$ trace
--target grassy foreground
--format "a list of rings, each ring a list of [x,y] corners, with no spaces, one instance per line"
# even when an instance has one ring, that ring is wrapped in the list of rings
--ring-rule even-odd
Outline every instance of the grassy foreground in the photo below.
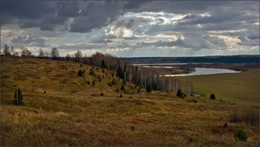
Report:
[[[46,60],[42,59],[11,58],[1,57],[1,144],[2,146],[29,145],[75,145],[100,145],[104,146],[113,145],[154,146],[154,145],[185,146],[259,146],[259,127],[258,123],[252,126],[243,121],[235,122],[230,122],[230,114],[241,114],[248,111],[258,113],[259,105],[250,106],[241,102],[234,103],[227,101],[212,100],[202,97],[189,97],[182,99],[175,96],[175,93],[170,93],[154,91],[151,93],[147,93],[142,90],[141,93],[137,93],[133,85],[127,85],[125,92],[120,90],[122,81],[117,79],[117,84],[111,87],[106,84],[112,81],[114,71],[105,70],[103,74],[101,70],[94,67],[95,76],[89,74],[90,65],[84,65],[81,67],[79,63]],[[19,86],[22,90],[24,102],[24,106],[16,106],[12,104],[14,92]],[[237,128],[243,128],[247,134],[248,138],[246,142],[234,138],[234,133]],[[78,69],[86,69],[85,80],[77,75]],[[88,80],[91,83],[95,79],[96,86],[88,85]],[[227,129],[223,126],[226,121],[228,125]],[[100,83],[98,80],[98,76],[102,79]],[[254,98],[258,97],[253,92]],[[243,101],[250,101],[250,98]],[[104,96],[99,95],[102,92]],[[118,93],[116,89],[120,89]],[[194,84],[196,89],[197,84]]]

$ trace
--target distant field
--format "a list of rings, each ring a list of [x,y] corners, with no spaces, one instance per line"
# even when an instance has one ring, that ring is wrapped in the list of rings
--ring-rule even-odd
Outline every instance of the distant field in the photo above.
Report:
[[[242,73],[226,74],[205,75],[201,76],[194,76],[180,77],[179,79],[186,81],[192,81],[192,84],[193,82],[195,88],[195,92],[199,94],[206,95],[208,98],[212,92],[213,93],[218,97],[216,98],[220,99],[237,102],[252,104],[259,105],[259,69],[249,69],[248,71],[240,72]]]
[[[205,89],[207,95],[212,92],[216,93],[217,100],[210,100],[209,98],[192,96],[193,97],[180,98],[174,93],[155,91],[147,94],[143,88],[139,94],[134,85],[127,84],[124,90],[120,90],[123,80],[115,78],[115,71],[104,69],[104,74],[100,67],[95,67],[79,63],[29,58],[19,58],[1,57],[1,102],[0,111],[1,117],[0,121],[1,125],[1,146],[239,146],[259,146],[259,120],[257,120],[259,113],[259,108],[256,97],[258,85],[257,70],[229,75],[214,75],[202,77],[188,77],[182,79],[189,80],[193,80],[196,91]],[[22,90],[24,105],[20,106],[16,106],[12,104],[14,97],[14,92],[19,86]],[[248,137],[247,141],[241,141],[234,138],[234,131],[239,128],[244,129]],[[255,119],[253,125],[246,123],[244,115],[252,115]],[[220,101],[220,96],[222,99],[241,100],[246,103],[236,103],[226,101]],[[86,70],[85,78],[77,76],[79,69]],[[108,84],[114,77],[118,84],[110,86]],[[241,120],[236,122],[232,121],[234,115]],[[95,86],[89,85],[87,81],[95,81]],[[94,70],[95,76],[89,73],[90,68]],[[256,102],[255,106],[249,105],[245,102],[251,103]],[[223,127],[226,122],[228,127]],[[104,96],[99,95],[104,92]],[[98,80],[100,75],[101,81]]]

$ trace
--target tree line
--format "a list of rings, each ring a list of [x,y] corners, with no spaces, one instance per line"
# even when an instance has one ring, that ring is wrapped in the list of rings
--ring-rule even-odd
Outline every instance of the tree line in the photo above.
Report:
[[[182,82],[176,78],[166,77],[157,73],[157,72],[139,65],[134,65],[128,62],[123,58],[116,57],[109,54],[105,54],[98,52],[89,57],[90,56],[83,56],[82,51],[78,50],[72,55],[68,53],[65,57],[59,56],[59,52],[57,48],[52,48],[51,53],[45,52],[40,48],[38,56],[34,56],[27,48],[21,47],[21,57],[34,57],[50,59],[67,61],[78,62],[98,66],[116,71],[116,74],[118,78],[122,79],[124,84],[128,83],[132,83],[138,86],[139,91],[142,88],[146,88],[146,91],[159,90],[171,92],[176,92],[180,89],[187,95],[193,95],[193,84],[190,82]],[[13,47],[10,48],[5,44],[2,56],[19,56],[18,52],[15,52]]]

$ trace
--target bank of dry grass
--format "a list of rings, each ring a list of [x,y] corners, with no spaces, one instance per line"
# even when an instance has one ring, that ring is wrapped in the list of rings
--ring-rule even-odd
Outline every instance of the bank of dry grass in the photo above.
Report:
[[[249,106],[242,103],[217,100],[213,101],[207,98],[199,97],[188,97],[184,99],[177,98],[174,93],[170,93],[154,91],[150,93],[141,92],[137,93],[133,85],[126,85],[126,92],[116,92],[116,89],[121,87],[122,81],[118,80],[118,84],[111,87],[106,84],[112,80],[112,74],[114,71],[105,70],[104,77],[101,82],[98,82],[98,76],[103,76],[101,69],[95,69],[96,76],[91,75],[87,72],[85,81],[82,77],[77,76],[77,70],[82,69],[88,70],[93,67],[86,65],[81,68],[79,63],[56,61],[40,59],[11,58],[1,57],[1,145],[106,145],[134,145],[139,146],[143,145],[150,146],[154,145],[201,146],[210,146],[214,145],[229,146],[255,146],[259,145],[259,125],[247,125],[245,121],[234,122],[230,122],[230,115],[252,111],[258,113],[258,106]],[[14,90],[19,86],[23,92],[24,102],[24,106],[16,106],[12,105]],[[246,132],[248,137],[248,141],[239,141],[234,138],[233,133],[238,128],[243,128]],[[87,81],[91,81],[96,80],[96,86],[88,85]],[[225,121],[228,123],[228,127],[224,128]],[[105,96],[99,96],[102,91]],[[123,97],[118,97],[121,93]],[[195,98],[197,103],[194,102]]]

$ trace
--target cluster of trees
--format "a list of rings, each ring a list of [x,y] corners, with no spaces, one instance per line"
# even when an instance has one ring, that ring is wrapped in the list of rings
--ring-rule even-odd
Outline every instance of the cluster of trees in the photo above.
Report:
[[[122,79],[124,83],[128,82],[139,86],[139,92],[141,88],[145,88],[147,92],[151,92],[153,90],[162,90],[170,92],[177,92],[178,89],[180,89],[187,95],[192,95],[193,93],[193,84],[190,82],[182,82],[179,80],[175,78],[165,77],[160,75],[155,71],[153,71],[148,68],[144,68],[143,66],[139,66],[133,65],[129,63],[124,59],[122,58],[118,58],[107,54],[97,53],[88,58],[82,57],[81,61],[92,65],[99,66],[102,68],[106,68],[114,70],[118,71],[117,72],[116,74],[118,78]]]
[[[103,54],[98,52],[89,57],[88,56],[84,56],[80,50],[77,50],[74,55],[67,54],[65,57],[59,57],[59,52],[57,48],[52,48],[51,53],[45,52],[40,48],[38,58],[46,58],[50,59],[49,57],[50,55],[51,59],[68,61],[78,62],[86,64],[92,64],[90,65],[100,66],[102,69],[105,68],[117,71],[117,77],[123,80],[124,84],[127,82],[132,83],[139,86],[139,92],[141,88],[146,88],[147,93],[153,90],[162,90],[170,92],[177,92],[178,89],[180,89],[187,95],[191,95],[193,92],[193,86],[191,82],[186,82],[184,83],[179,80],[175,78],[165,77],[158,74],[159,73],[148,68],[144,68],[143,66],[137,66],[129,63],[123,58],[118,58],[114,56],[107,54]],[[33,57],[32,53],[26,48],[21,48],[21,57]],[[13,46],[11,49],[5,44],[4,55],[8,56],[13,54]],[[19,53],[14,53],[17,54]],[[90,73],[93,74],[95,73]]]
[[[57,48],[52,48],[51,52],[50,53],[48,52],[43,52],[42,48],[41,50],[40,48],[38,56],[33,55],[31,51],[27,48],[25,47],[21,47],[20,50],[20,54],[13,48],[15,47],[9,47],[8,45],[4,45],[4,48],[2,52],[1,51],[1,55],[6,56],[14,56],[18,57],[20,55],[22,57],[36,57],[45,58],[52,57],[53,59],[57,59],[59,57],[59,53]]]

